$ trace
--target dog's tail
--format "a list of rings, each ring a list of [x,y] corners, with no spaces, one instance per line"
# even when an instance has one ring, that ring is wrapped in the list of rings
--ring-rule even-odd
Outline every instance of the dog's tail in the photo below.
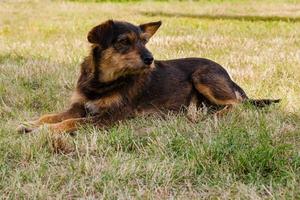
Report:
[[[248,103],[255,106],[260,108],[271,105],[271,104],[278,103],[282,100],[280,99],[247,99],[243,102]]]

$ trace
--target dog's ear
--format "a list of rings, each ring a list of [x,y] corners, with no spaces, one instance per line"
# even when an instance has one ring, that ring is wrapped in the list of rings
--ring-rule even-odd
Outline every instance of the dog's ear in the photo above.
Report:
[[[93,44],[98,44],[102,47],[105,48],[112,42],[113,32],[113,28],[114,24],[113,20],[109,20],[91,29],[87,37],[88,41]]]
[[[142,32],[146,34],[147,39],[150,39],[155,33],[161,25],[163,23],[160,21],[156,21],[158,22],[152,22],[144,24],[139,25],[139,26],[142,31]]]

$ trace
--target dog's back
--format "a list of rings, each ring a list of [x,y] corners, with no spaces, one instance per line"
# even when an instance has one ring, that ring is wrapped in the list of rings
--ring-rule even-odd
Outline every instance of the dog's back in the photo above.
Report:
[[[204,102],[205,104],[209,104],[202,95],[198,93],[195,87],[194,88],[192,77],[194,72],[198,70],[204,70],[207,68],[214,69],[225,76],[229,77],[226,71],[219,65],[214,62],[207,59],[201,58],[187,58],[183,59],[179,59],[162,61],[155,61],[155,69],[150,73],[148,78],[149,80],[148,84],[144,87],[140,97],[137,103],[139,107],[145,107],[154,108],[162,110],[179,110],[184,107],[188,106],[193,95],[198,95],[199,103]]]

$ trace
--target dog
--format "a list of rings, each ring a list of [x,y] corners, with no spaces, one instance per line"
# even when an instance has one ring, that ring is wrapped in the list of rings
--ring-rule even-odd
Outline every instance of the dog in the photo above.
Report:
[[[45,115],[34,121],[28,122],[29,126],[22,125],[18,128],[19,132],[25,133],[38,130],[40,126],[46,124],[52,133],[58,134],[75,132],[83,124],[92,124],[98,127],[107,127],[123,120],[142,115],[155,113],[176,112],[187,109],[192,105],[199,107],[203,105],[209,107],[220,106],[224,108],[216,112],[219,113],[229,109],[238,104],[247,102],[258,107],[262,107],[279,102],[279,99],[263,99],[257,100],[248,98],[244,90],[233,81],[223,67],[213,61],[203,58],[187,58],[161,61],[154,59],[152,54],[145,46],[163,23],[160,21],[142,24],[137,26],[127,22],[122,21],[108,20],[93,28],[89,31],[87,39],[91,46],[90,54],[84,60],[81,65],[81,70],[77,85],[72,97],[69,109],[61,113]]]

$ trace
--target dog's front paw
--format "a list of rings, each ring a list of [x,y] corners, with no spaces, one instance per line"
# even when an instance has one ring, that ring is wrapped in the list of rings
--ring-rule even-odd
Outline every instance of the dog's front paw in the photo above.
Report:
[[[26,125],[22,124],[18,126],[16,130],[18,133],[23,134],[28,133],[33,131],[33,128],[27,127]]]
[[[16,131],[21,134],[29,133],[32,132],[36,132],[38,129],[38,127],[33,125],[34,124],[28,123],[23,123],[17,127]]]

